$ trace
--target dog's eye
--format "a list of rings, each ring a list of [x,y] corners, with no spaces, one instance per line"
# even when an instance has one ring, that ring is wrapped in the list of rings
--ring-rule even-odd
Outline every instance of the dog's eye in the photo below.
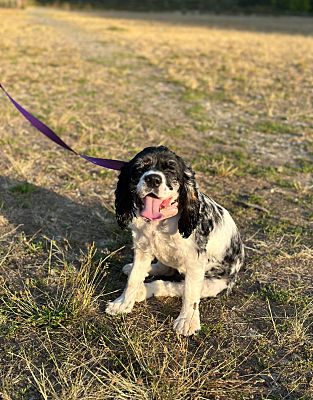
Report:
[[[143,170],[149,168],[153,163],[152,159],[148,158],[144,158],[146,159],[142,159],[135,164],[135,169],[138,170]]]
[[[139,163],[134,165],[133,174],[134,177],[140,177],[144,172],[148,171],[151,167],[151,160],[144,160]]]
[[[172,160],[169,160],[162,163],[162,169],[166,171],[173,172],[177,171],[176,170],[176,162]]]

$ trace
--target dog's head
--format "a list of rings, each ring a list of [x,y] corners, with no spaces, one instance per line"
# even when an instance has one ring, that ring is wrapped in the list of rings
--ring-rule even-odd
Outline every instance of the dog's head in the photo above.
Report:
[[[192,169],[177,155],[164,146],[158,147],[150,147],[146,148],[139,153],[121,169],[115,193],[116,218],[120,226],[124,228],[136,215],[137,209],[141,216],[149,220],[154,220],[167,218],[179,212],[178,230],[184,238],[188,238],[198,223],[200,205],[198,197],[198,192]]]

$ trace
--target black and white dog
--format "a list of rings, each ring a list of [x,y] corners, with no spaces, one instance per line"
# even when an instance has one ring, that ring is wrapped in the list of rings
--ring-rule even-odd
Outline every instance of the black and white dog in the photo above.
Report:
[[[228,211],[198,190],[193,171],[181,158],[164,146],[146,148],[138,154],[122,168],[115,193],[116,217],[121,228],[131,224],[134,246],[134,262],[124,266],[123,271],[129,276],[126,288],[121,296],[107,305],[106,312],[110,314],[130,313],[135,303],[153,296],[178,296],[183,298],[182,310],[173,325],[176,332],[186,336],[191,335],[200,329],[199,306],[200,298],[214,297],[226,288],[229,293],[235,282],[237,274],[243,263],[244,255],[243,245],[237,228]],[[175,269],[186,277],[180,282],[157,280],[147,283],[143,282],[148,275],[172,275]],[[157,263],[151,264],[156,257]]]

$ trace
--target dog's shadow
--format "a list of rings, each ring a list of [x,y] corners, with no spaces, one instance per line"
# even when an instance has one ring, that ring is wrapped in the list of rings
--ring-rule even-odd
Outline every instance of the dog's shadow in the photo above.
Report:
[[[105,279],[97,290],[103,293],[107,300],[112,299],[122,292],[126,284],[127,276],[122,273],[122,266],[132,260],[131,241],[131,235],[129,231],[122,231],[116,223],[114,214],[99,202],[89,202],[85,199],[81,202],[74,200],[47,189],[22,181],[0,176],[0,217],[4,218],[4,225],[3,230],[0,222],[0,237],[11,231],[16,235],[22,234],[26,238],[35,242],[48,242],[54,239],[62,248],[62,243],[68,244],[65,254],[67,262],[79,269],[80,265],[79,259],[82,252],[86,254],[91,244],[95,244],[99,257],[95,257],[95,264],[101,259],[121,248],[117,255],[109,258],[108,266]],[[180,282],[183,278],[177,271],[173,276],[169,277],[164,276],[148,277],[147,282],[158,279]],[[24,279],[29,276],[30,269],[23,266],[25,260],[21,259],[22,265],[18,275]],[[44,257],[48,257],[49,249],[47,245]],[[33,271],[35,275],[40,273],[36,266]],[[152,303],[161,303],[156,298]]]
[[[109,254],[126,245],[126,248],[119,252],[119,257],[111,259],[106,281],[110,283],[111,289],[121,289],[125,283],[121,284],[121,280],[126,281],[121,271],[121,266],[126,262],[130,262],[130,243],[131,237],[128,231],[122,232],[117,225],[113,212],[108,209],[98,201],[89,201],[85,197],[83,201],[73,200],[48,189],[33,185],[27,182],[0,176],[0,219],[0,236],[7,235],[10,231],[17,235],[21,234],[35,242],[40,241],[46,242],[52,240],[60,244],[67,243],[69,250],[66,255],[70,262],[77,261],[82,253],[86,253],[93,242],[99,253]],[[48,254],[48,247],[46,253]]]
[[[17,229],[24,231],[27,236],[39,235],[55,239],[66,239],[74,246],[82,245],[93,242],[99,242],[105,239],[105,235],[115,230],[114,226],[116,225],[113,214],[100,204],[95,202],[87,204],[80,203],[50,190],[31,184],[25,181],[20,181],[5,177],[0,177],[0,200],[2,204],[1,210],[1,214],[12,224],[20,227]]]

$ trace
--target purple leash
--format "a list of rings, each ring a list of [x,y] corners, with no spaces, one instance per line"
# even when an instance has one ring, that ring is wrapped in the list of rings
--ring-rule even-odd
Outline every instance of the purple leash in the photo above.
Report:
[[[42,133],[51,140],[60,146],[69,151],[83,158],[88,161],[105,168],[116,170],[120,170],[127,162],[122,161],[120,160],[106,159],[91,157],[87,155],[80,154],[75,151],[70,147],[60,138],[46,125],[25,109],[12,98],[0,83],[0,87],[11,102],[15,107],[35,128]]]

